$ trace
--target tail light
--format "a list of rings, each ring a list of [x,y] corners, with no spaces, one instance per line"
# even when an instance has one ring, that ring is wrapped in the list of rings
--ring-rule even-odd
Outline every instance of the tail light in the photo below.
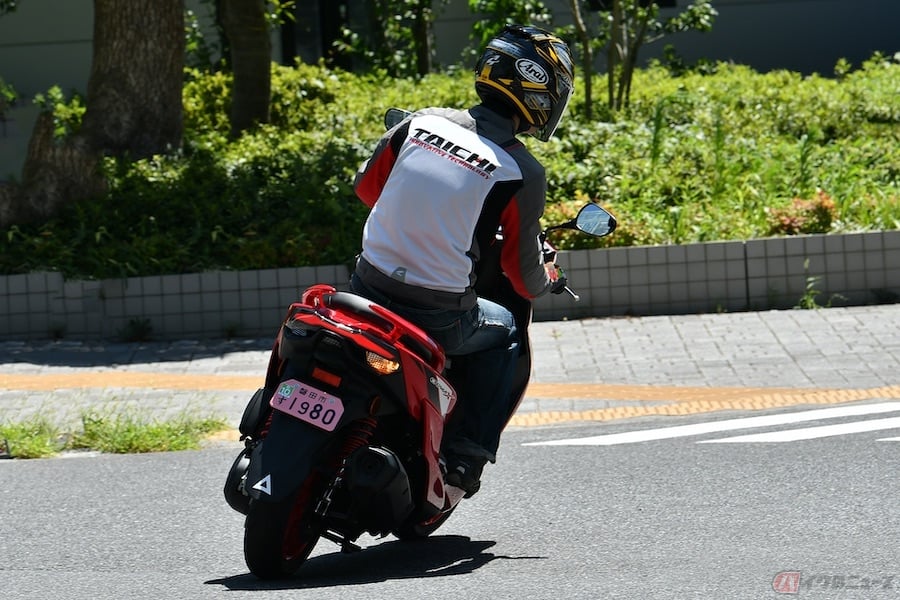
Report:
[[[341,377],[317,366],[313,368],[312,377],[331,386],[336,388],[340,386],[341,381]]]
[[[366,361],[369,366],[378,373],[386,375],[394,373],[400,368],[400,363],[394,360],[382,356],[372,351],[366,351]]]

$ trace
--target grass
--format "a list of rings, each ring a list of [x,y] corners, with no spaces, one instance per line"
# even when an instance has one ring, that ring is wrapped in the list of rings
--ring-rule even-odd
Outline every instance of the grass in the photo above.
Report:
[[[122,414],[107,416],[88,413],[82,415],[82,428],[76,431],[67,431],[43,418],[38,417],[21,422],[0,424],[0,445],[3,441],[11,458],[42,458],[54,456],[66,450],[92,450],[115,454],[179,451],[199,448],[203,440],[212,434],[226,429],[227,425],[223,419],[215,417],[198,417],[185,414],[169,420],[155,420],[139,414]]]
[[[833,300],[846,300],[845,297],[839,294],[832,294],[825,305],[819,304],[817,299],[823,293],[817,288],[822,278],[822,276],[807,275],[806,280],[806,284],[804,293],[793,308],[798,309],[810,309],[831,308]],[[808,274],[809,263],[809,259],[804,260],[804,269]]]
[[[35,418],[25,422],[16,424],[0,424],[0,439],[5,441],[5,450],[11,457],[32,458],[43,458],[57,454],[64,444],[64,436],[58,428],[45,419],[41,418]]]

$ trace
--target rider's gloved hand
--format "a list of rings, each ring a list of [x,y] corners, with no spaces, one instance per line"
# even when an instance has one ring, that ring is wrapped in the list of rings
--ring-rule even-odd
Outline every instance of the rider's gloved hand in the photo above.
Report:
[[[565,290],[567,283],[567,279],[562,268],[553,263],[545,263],[545,268],[551,281],[550,292],[554,294],[562,294]]]
[[[545,240],[543,240],[542,245],[542,249],[543,261],[546,267],[548,263],[554,263],[556,259],[557,253],[556,249],[550,244]]]
[[[567,285],[567,279],[563,276],[556,280],[551,286],[550,292],[553,294],[560,294],[564,293]]]

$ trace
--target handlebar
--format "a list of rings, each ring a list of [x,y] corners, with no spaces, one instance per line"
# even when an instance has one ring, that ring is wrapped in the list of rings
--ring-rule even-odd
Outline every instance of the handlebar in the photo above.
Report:
[[[546,235],[543,235],[541,240],[542,244],[542,250],[545,267],[552,280],[555,281],[557,269],[561,272],[561,270],[555,263],[557,252],[555,248],[546,240]],[[575,302],[580,302],[580,296],[576,293],[567,285],[564,285],[563,290],[572,297]]]

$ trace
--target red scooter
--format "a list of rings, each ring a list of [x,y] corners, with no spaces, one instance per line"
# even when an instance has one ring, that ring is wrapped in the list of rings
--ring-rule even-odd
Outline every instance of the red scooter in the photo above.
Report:
[[[440,451],[444,425],[457,403],[454,381],[465,381],[465,359],[456,358],[449,366],[442,349],[419,327],[366,298],[322,284],[307,288],[300,301],[291,305],[276,337],[263,388],[257,391],[247,406],[239,428],[245,445],[227,476],[224,492],[228,505],[245,515],[244,556],[251,573],[263,579],[287,577],[299,569],[321,537],[338,543],[345,552],[360,549],[354,542],[364,533],[410,540],[428,536],[442,525],[462,500],[465,491],[446,484]],[[531,303],[516,294],[498,266],[501,236],[479,263],[476,292],[511,309],[521,336],[509,418],[524,396],[531,370],[531,354],[526,330],[531,319]],[[598,205],[588,203],[572,221],[545,230],[576,229],[592,235],[607,235],[615,229],[615,219]]]

